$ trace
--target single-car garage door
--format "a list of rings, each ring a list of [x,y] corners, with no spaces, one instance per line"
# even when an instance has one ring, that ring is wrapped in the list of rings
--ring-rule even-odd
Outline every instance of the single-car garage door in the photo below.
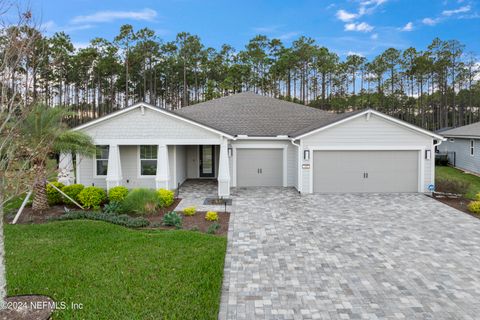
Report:
[[[313,192],[418,192],[419,171],[418,169],[419,155],[419,151],[315,151],[313,161]]]
[[[283,186],[283,149],[249,149],[239,148],[237,151],[237,187],[260,186]]]

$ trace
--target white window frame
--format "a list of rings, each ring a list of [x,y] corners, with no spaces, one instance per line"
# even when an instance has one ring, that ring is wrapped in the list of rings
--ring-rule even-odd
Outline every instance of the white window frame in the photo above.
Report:
[[[137,155],[138,163],[138,177],[141,178],[153,178],[157,175],[156,174],[152,175],[142,175],[142,169],[141,164],[142,166],[142,160],[153,160],[157,161],[157,164],[156,164],[158,167],[158,145],[153,145],[147,144],[145,145],[138,145],[137,147],[137,151],[138,157]],[[141,147],[144,146],[157,147],[157,153],[155,153],[155,159],[142,159],[141,156]]]
[[[108,157],[105,159],[101,158],[97,158],[97,152],[95,152],[94,163],[94,177],[97,178],[103,178],[107,176],[107,174],[104,175],[98,175],[97,172],[97,164],[98,160],[107,161],[107,172],[108,174],[108,161],[109,161]],[[110,152],[109,147],[111,146],[104,144],[100,145],[96,145],[95,148],[100,147],[107,147],[108,149],[108,153]]]
[[[474,154],[475,144],[474,139],[471,139],[470,142],[470,156],[472,156],[473,158]]]

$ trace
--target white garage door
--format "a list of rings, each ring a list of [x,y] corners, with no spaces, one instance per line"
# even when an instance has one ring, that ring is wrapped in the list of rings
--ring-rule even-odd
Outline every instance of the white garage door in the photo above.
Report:
[[[418,168],[419,151],[315,151],[313,161],[313,192],[418,192],[419,171]]]
[[[239,148],[237,151],[237,187],[260,186],[283,186],[283,149],[247,149]]]

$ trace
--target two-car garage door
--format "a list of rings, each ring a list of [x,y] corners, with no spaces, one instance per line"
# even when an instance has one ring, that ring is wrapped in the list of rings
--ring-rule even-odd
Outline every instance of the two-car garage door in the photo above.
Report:
[[[418,166],[419,158],[419,151],[411,150],[380,151],[373,150],[369,151],[314,151],[313,162],[313,192],[418,192],[419,174]]]

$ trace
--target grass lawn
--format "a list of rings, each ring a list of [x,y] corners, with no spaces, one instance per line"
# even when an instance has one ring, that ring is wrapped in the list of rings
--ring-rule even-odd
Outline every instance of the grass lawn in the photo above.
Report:
[[[187,231],[145,231],[133,230],[97,221],[82,221],[55,222],[35,225],[5,225],[5,232],[8,290],[8,295],[31,294],[42,294],[50,296],[57,302],[76,303],[84,304],[82,310],[58,310],[53,314],[55,319],[216,319],[219,308],[226,242],[226,238]]]
[[[476,194],[480,192],[480,177],[470,174],[465,173],[462,171],[452,167],[442,166],[436,166],[436,178],[439,178],[449,180],[456,180],[465,181],[471,184],[468,191],[465,195],[466,198],[471,199],[475,199]]]

